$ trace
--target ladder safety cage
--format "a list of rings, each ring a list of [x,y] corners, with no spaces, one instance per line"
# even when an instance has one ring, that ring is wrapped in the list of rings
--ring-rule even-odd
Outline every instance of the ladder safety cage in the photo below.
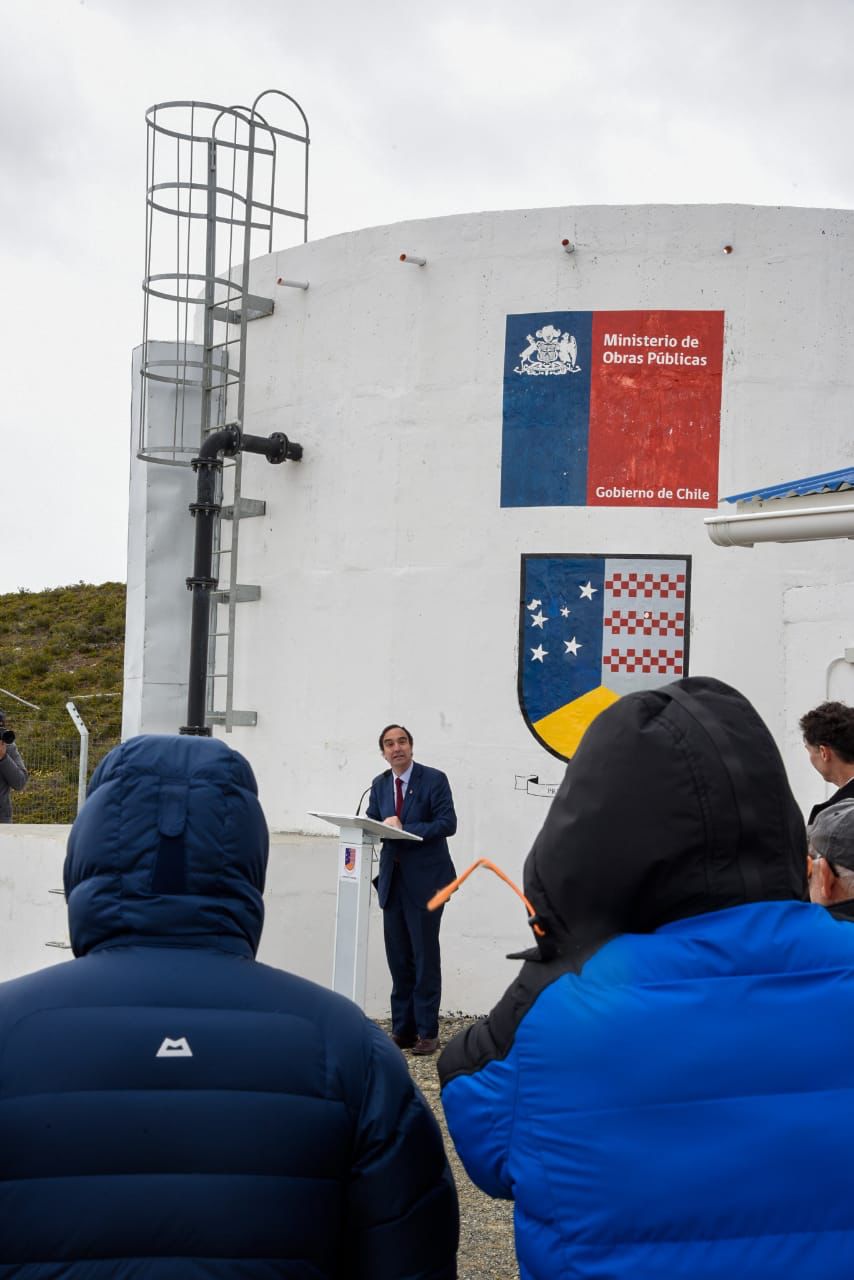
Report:
[[[244,423],[247,324],[273,313],[273,299],[254,296],[248,291],[251,259],[308,238],[309,125],[299,102],[281,90],[266,90],[248,107],[188,101],[163,102],[147,110],[145,267],[143,281],[144,304],[137,456],[148,462],[190,467],[206,437],[230,425],[241,431]],[[233,709],[236,605],[259,598],[260,588],[238,583],[239,520],[264,514],[265,503],[242,497],[242,454],[238,450],[217,473],[211,567],[210,614],[207,655],[207,723],[223,724],[227,732],[236,724],[255,724],[256,713]]]

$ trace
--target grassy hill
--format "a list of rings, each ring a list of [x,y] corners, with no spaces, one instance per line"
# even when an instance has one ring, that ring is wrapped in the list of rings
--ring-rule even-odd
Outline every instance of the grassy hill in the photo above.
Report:
[[[125,587],[122,583],[80,584],[37,592],[21,591],[0,596],[0,687],[39,707],[37,712],[0,691],[0,702],[31,776],[26,790],[12,797],[15,822],[70,822],[76,811],[79,748],[80,738],[64,706],[72,699],[89,730],[89,771],[120,738],[124,641]]]

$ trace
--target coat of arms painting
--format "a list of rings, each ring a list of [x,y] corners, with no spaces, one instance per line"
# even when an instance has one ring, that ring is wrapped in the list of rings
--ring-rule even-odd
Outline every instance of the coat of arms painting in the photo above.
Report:
[[[522,556],[518,667],[519,700],[524,719],[539,742],[555,756],[569,761],[590,721],[602,710],[627,692],[652,688],[677,680],[688,673],[691,557],[615,556],[580,554],[531,554]]]

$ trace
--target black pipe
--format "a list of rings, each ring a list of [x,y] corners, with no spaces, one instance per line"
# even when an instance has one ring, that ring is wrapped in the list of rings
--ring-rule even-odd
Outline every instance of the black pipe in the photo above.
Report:
[[[287,460],[300,460],[303,454],[302,444],[290,441],[284,433],[276,432],[267,437],[260,437],[243,434],[240,448],[245,452],[258,453],[265,455],[270,463],[277,464]]]
[[[216,501],[217,476],[222,468],[221,452],[224,456],[234,456],[240,447],[240,431],[236,426],[220,428],[205,438],[198,456],[190,463],[197,476],[197,499],[189,508],[196,521],[193,576],[186,579],[187,587],[193,592],[191,623],[187,724],[180,729],[180,734],[210,736],[212,730],[205,723],[205,711],[210,607],[210,594],[218,582],[211,576],[212,566],[214,524],[221,507]]]
[[[274,465],[287,460],[299,460],[303,453],[302,446],[281,433],[272,433],[270,437],[245,436],[236,425],[220,428],[205,438],[198,456],[190,463],[197,474],[197,500],[188,507],[195,519],[194,569],[192,577],[187,578],[187,587],[193,592],[191,626],[187,724],[178,730],[183,735],[211,736],[211,728],[205,722],[205,716],[210,618],[210,594],[218,585],[212,573],[214,523],[222,506],[216,501],[217,475],[222,469],[222,456],[232,457],[241,451],[263,454]]]

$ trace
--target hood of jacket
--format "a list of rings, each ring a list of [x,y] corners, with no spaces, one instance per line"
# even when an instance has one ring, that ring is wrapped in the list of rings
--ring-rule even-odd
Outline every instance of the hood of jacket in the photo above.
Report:
[[[268,829],[257,796],[257,784],[248,761],[219,740],[205,737],[149,735],[133,738],[109,753],[93,773],[85,803],[71,829],[63,874],[72,947],[78,957],[99,946],[138,943],[153,945],[202,946],[255,955],[263,926],[263,893],[268,852]]]
[[[677,919],[756,901],[806,898],[806,838],[802,817],[790,790],[780,754],[768,730],[751,704],[738,691],[712,678],[688,678],[656,690],[629,694],[599,715],[585,733],[525,864],[524,889],[547,933],[538,942],[540,959],[560,958],[580,965],[608,939],[623,932],[648,932]]]

